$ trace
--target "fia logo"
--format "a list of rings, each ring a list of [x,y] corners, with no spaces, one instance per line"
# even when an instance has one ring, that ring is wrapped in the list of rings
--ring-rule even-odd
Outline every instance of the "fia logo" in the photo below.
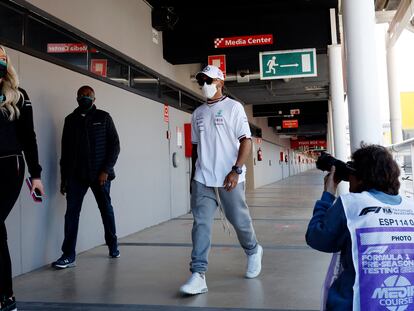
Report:
[[[384,207],[383,209],[383,213],[385,214],[389,214],[388,215],[393,213],[391,208],[387,207]]]

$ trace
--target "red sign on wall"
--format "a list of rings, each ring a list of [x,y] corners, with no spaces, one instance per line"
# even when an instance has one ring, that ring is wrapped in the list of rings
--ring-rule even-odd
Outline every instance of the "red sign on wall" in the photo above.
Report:
[[[191,131],[191,123],[188,123],[184,124],[184,135],[185,141],[184,139],[185,147],[185,157],[190,158],[192,157],[192,150]]]
[[[282,128],[288,129],[291,128],[298,128],[298,120],[283,120],[282,123]]]
[[[216,38],[214,41],[214,47],[217,48],[228,48],[248,46],[266,45],[273,44],[273,35],[271,34],[264,34],[260,35],[241,36],[221,38]]]
[[[163,114],[164,118],[164,122],[168,123],[169,121],[169,107],[166,103],[164,106]]]
[[[291,148],[293,149],[297,149],[302,146],[311,147],[320,147],[325,148],[327,147],[327,143],[326,140],[291,140]]]
[[[99,75],[103,77],[107,77],[107,59],[91,59],[91,69],[90,69],[92,73]]]
[[[223,73],[224,75],[224,79],[226,76],[226,56],[224,55],[210,55],[212,56],[208,56],[208,65],[213,65],[219,68]]]

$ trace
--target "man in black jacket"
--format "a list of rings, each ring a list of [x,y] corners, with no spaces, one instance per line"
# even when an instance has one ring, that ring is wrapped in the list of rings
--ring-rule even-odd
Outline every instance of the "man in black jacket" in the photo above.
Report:
[[[79,106],[69,115],[65,119],[62,138],[61,169],[61,193],[67,197],[67,210],[65,216],[65,236],[62,248],[63,254],[52,266],[62,269],[75,266],[75,251],[82,200],[90,187],[97,202],[101,215],[104,227],[106,243],[109,249],[109,257],[114,258],[121,257],[118,249],[114,213],[110,196],[110,182],[115,178],[114,167],[120,151],[120,145],[117,132],[111,116],[107,112],[97,109],[95,105],[95,92],[90,86],[82,86],[77,93],[77,99]]]

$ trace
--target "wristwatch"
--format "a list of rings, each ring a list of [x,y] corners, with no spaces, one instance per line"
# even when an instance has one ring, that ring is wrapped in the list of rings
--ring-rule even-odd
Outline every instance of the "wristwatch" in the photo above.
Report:
[[[232,167],[232,171],[236,172],[238,175],[242,174],[243,171],[241,167],[235,165],[235,166]]]

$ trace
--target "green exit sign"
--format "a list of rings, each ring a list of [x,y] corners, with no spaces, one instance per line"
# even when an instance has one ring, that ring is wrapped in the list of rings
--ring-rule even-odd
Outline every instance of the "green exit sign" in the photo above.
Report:
[[[282,51],[260,52],[259,56],[260,66],[260,80],[290,78],[309,77],[313,77],[317,76],[316,49],[311,49],[290,50]]]

